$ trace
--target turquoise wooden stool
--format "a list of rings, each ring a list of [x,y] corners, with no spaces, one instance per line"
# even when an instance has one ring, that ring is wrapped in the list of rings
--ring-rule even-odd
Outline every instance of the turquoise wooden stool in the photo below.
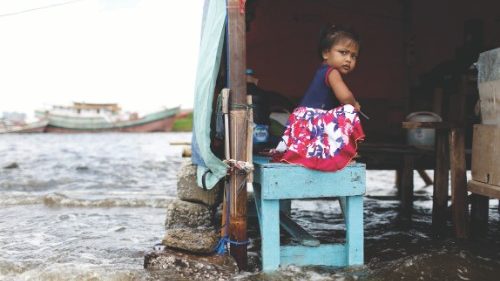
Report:
[[[341,266],[362,265],[364,260],[363,207],[363,195],[365,191],[365,164],[352,164],[339,172],[322,172],[309,169],[296,165],[277,163],[269,163],[269,158],[257,156],[254,159],[254,194],[261,235],[261,254],[263,271],[277,270],[280,265],[312,265]],[[346,239],[345,244],[321,244],[301,227],[290,219],[284,212],[280,212],[280,200],[285,201],[290,199],[325,198],[328,197],[338,197],[344,216],[346,228]],[[301,242],[297,245],[280,245],[280,224],[290,235]]]

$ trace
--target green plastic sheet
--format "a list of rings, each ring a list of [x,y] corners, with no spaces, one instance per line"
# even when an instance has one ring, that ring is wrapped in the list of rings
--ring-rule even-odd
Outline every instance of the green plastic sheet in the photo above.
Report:
[[[213,188],[221,178],[225,177],[228,166],[220,159],[214,155],[210,148],[210,124],[212,113],[212,109],[215,86],[220,64],[222,48],[224,43],[224,38],[226,19],[226,0],[205,0],[204,12],[202,24],[200,48],[195,85],[195,93],[193,119],[192,162],[198,166],[197,171],[197,182],[199,186],[209,189]]]

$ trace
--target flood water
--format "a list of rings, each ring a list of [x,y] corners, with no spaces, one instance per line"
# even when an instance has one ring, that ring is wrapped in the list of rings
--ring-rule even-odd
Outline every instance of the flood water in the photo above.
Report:
[[[164,236],[165,207],[176,195],[176,175],[182,162],[181,153],[182,147],[168,145],[173,141],[190,141],[191,133],[117,134],[119,133],[62,135],[56,134],[0,135],[0,280],[156,280],[155,275],[143,269],[143,258]],[[434,239],[431,230],[432,187],[426,187],[415,172],[415,191],[417,198],[411,223],[403,219],[398,214],[399,203],[391,196],[395,194],[393,171],[367,171],[367,194],[364,205],[365,227],[365,266],[345,269],[321,267],[286,267],[273,274],[258,273],[258,253],[260,240],[255,226],[249,226],[251,271],[239,274],[234,280],[497,280],[500,275],[500,219],[497,200],[490,200],[490,229],[485,237],[464,241],[448,238]],[[327,242],[342,242],[344,231],[338,203],[329,201],[297,201],[292,203],[292,218],[321,240]]]

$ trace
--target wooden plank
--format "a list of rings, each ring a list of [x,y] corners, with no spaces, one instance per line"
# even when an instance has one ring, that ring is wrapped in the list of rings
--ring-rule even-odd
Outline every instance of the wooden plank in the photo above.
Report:
[[[496,80],[488,81],[480,83],[478,85],[480,100],[481,109],[482,123],[491,124],[495,124],[500,125],[500,107],[498,103],[500,99],[500,80]]]
[[[426,122],[404,121],[406,122],[402,122],[402,128],[407,129],[425,128],[438,129],[449,129],[458,127],[459,126],[455,123],[451,122]]]
[[[465,161],[465,138],[463,129],[452,129],[450,133],[450,160],[451,182],[452,204],[452,219],[455,230],[455,236],[458,238],[468,238],[468,215],[467,192],[467,185]]]
[[[347,167],[340,171],[334,172],[324,172],[307,169],[296,165],[273,163],[262,165],[256,164],[256,168],[254,172],[254,180],[262,185],[262,196],[266,199],[284,199],[307,198],[315,198],[358,195],[364,194],[365,190],[365,168],[364,164],[357,164]]]
[[[473,180],[488,184],[500,186],[500,126],[476,124],[473,128],[472,160],[471,171]]]
[[[478,181],[472,180],[468,182],[468,191],[469,191],[476,194],[493,198],[497,198],[500,199],[500,186],[491,185],[480,182]]]
[[[417,169],[417,171],[420,176],[426,185],[427,186],[432,185],[433,183],[432,179],[429,176],[426,172],[425,170],[421,169]]]
[[[335,266],[348,266],[346,246],[342,244],[327,244],[317,247],[295,246],[281,246],[280,251],[281,265],[312,265]]]
[[[444,130],[436,130],[436,142],[435,147],[436,155],[436,161],[434,177],[433,203],[432,222],[432,228],[434,233],[438,235],[444,235],[446,228],[446,214],[448,202],[448,191],[449,169],[449,165],[448,132]]]
[[[286,231],[295,239],[299,241],[302,245],[310,247],[316,247],[320,245],[320,241],[315,238],[299,225],[295,222],[283,212],[280,212],[280,224],[283,228]]]

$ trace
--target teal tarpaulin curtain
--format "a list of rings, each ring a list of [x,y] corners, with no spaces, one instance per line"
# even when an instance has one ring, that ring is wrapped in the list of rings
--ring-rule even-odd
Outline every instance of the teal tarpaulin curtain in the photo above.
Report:
[[[195,85],[195,93],[193,117],[192,162],[198,166],[197,173],[197,182],[200,187],[203,186],[209,189],[213,188],[218,181],[226,175],[227,165],[214,155],[210,148],[210,124],[211,120],[213,99],[215,86],[220,64],[222,48],[224,43],[224,39],[226,15],[226,0],[206,0],[204,6],[204,11],[202,24],[200,48]]]

